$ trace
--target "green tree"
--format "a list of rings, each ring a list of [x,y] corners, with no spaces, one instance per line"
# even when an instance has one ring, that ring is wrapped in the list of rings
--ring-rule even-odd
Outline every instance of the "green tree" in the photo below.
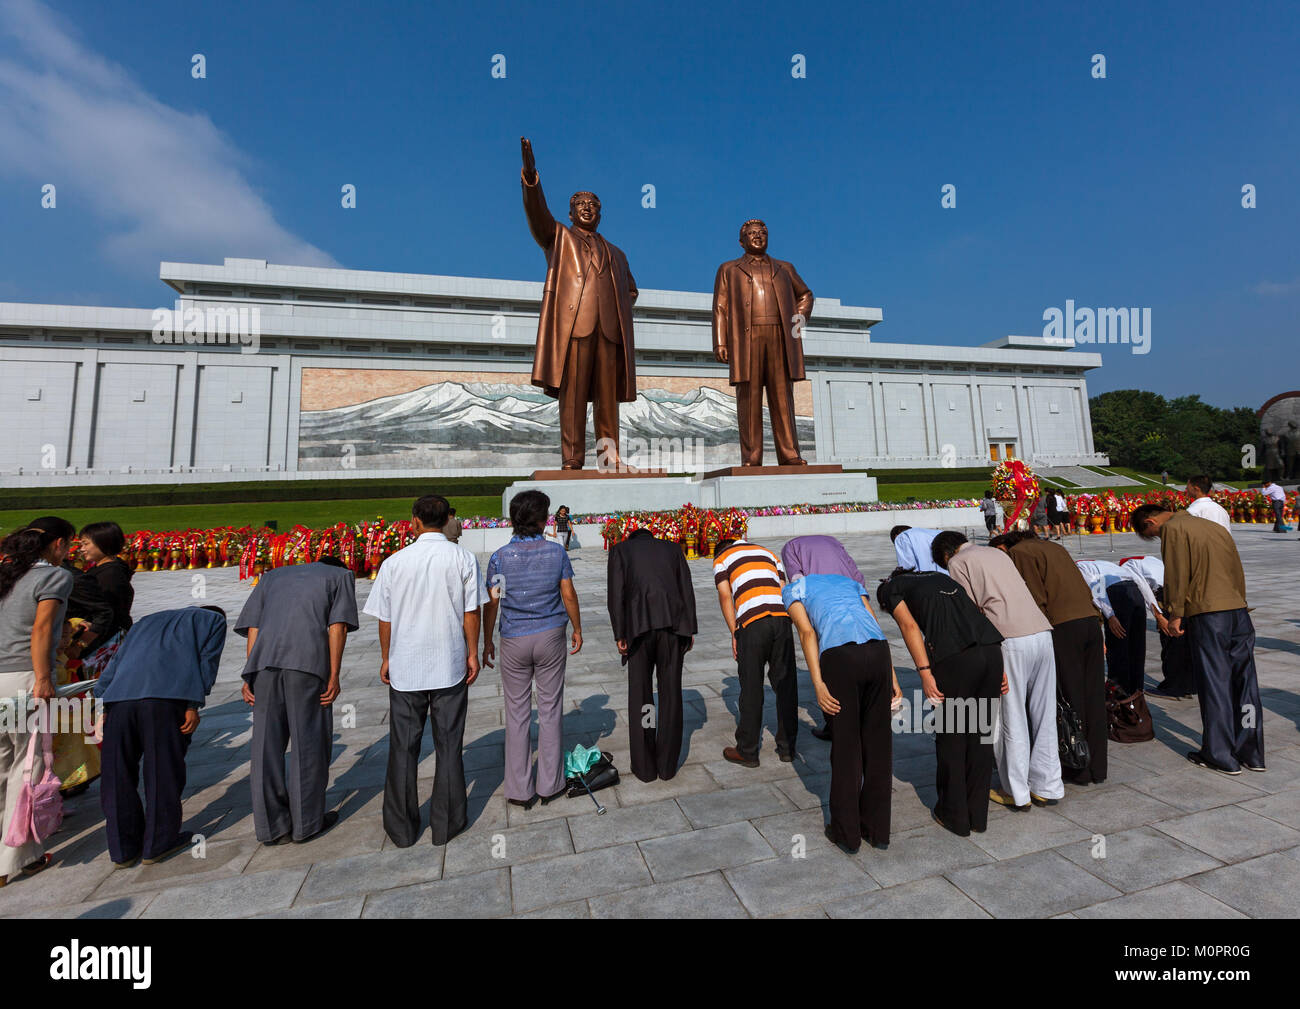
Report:
[[[1100,394],[1090,400],[1095,448],[1109,456],[1112,464],[1152,472],[1167,470],[1179,480],[1203,472],[1215,479],[1241,478],[1242,446],[1259,443],[1257,413],[1248,407],[1225,409],[1206,404],[1195,394],[1168,400],[1157,394],[1140,390],[1124,390]]]

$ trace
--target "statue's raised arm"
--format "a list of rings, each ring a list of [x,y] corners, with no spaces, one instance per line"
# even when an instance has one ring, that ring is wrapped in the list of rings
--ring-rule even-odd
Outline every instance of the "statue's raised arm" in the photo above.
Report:
[[[549,251],[556,235],[556,222],[546,203],[536,166],[531,142],[525,137],[521,137],[521,149],[522,161],[521,182],[524,207],[531,233],[539,246]]]

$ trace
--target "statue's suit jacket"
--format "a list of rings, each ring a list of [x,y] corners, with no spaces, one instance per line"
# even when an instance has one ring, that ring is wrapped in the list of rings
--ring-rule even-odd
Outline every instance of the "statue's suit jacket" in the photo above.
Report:
[[[713,304],[713,337],[715,356],[720,346],[726,346],[730,368],[729,379],[732,385],[749,381],[750,373],[749,351],[752,286],[744,256],[719,266],[715,280]],[[814,302],[814,296],[790,263],[769,257],[772,268],[777,301],[785,334],[785,353],[786,369],[791,381],[805,380],[804,359],[800,340],[795,338],[793,331],[793,317],[798,313],[809,319]]]
[[[573,229],[557,221],[547,207],[540,181],[530,185],[521,175],[524,206],[532,235],[547,255],[547,272],[541,303],[532,384],[545,390],[547,395],[557,397],[563,376],[568,348],[587,280],[590,255],[584,242],[573,235]],[[635,364],[632,307],[638,292],[623,251],[601,237],[610,258],[609,267],[595,278],[599,288],[586,294],[601,299],[601,319],[617,318],[618,333],[602,332],[604,337],[619,344],[619,368],[615,379],[618,402],[633,402],[636,397]]]

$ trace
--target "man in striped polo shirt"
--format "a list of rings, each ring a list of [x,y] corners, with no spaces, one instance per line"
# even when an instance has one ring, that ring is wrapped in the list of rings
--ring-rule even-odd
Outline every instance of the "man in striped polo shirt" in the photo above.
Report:
[[[797,690],[792,623],[782,602],[781,589],[786,576],[781,562],[772,552],[747,540],[724,540],[718,543],[714,555],[714,574],[722,613],[732,634],[733,657],[737,660],[740,685],[739,714],[735,746],[723,749],[724,759],[748,767],[758,767],[763,716],[763,675],[765,667],[776,698],[777,721],[776,745],[779,758],[786,763],[794,760],[797,729]]]

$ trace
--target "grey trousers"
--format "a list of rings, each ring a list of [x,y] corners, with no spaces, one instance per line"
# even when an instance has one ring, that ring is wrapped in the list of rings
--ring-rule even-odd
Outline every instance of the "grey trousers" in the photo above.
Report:
[[[522,636],[501,639],[500,672],[505,703],[505,793],[507,798],[527,801],[537,794],[551,796],[564,788],[563,713],[564,680],[567,660],[567,626]],[[536,685],[538,720],[539,724],[535,776],[530,733],[534,681]]]
[[[255,699],[251,760],[251,786],[255,835],[260,842],[272,841],[290,832],[298,841],[310,837],[323,827],[333,736],[332,706],[322,706],[319,699],[328,681],[310,673],[288,669],[268,668],[255,673],[250,684]],[[288,749],[288,774],[284,771]]]
[[[1049,630],[1034,634],[1004,639],[1001,645],[1003,665],[1009,688],[998,707],[998,725],[994,730],[994,753],[1003,790],[1010,793],[1018,805],[1029,805],[1032,794],[1049,799],[1061,799],[1064,795],[1056,726],[1056,669],[1052,635]]]
[[[457,685],[439,690],[405,692],[390,688],[390,725],[389,752],[383,806],[383,824],[388,837],[400,848],[414,845],[420,833],[420,806],[417,781],[421,744],[426,718],[431,722],[436,764],[429,816],[432,843],[441,846],[467,827],[467,795],[462,752],[468,693],[467,679],[462,679]]]

